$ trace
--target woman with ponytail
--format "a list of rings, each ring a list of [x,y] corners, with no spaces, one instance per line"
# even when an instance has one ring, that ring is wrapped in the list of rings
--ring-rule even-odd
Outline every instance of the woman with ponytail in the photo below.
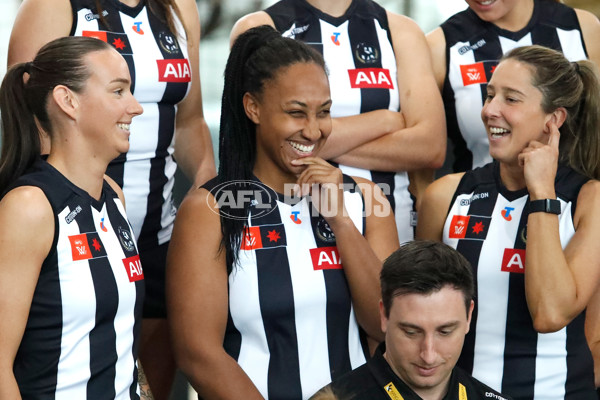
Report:
[[[192,0],[23,0],[15,20],[8,49],[8,64],[31,61],[39,48],[52,39],[67,36],[85,36],[98,38],[112,45],[126,60],[130,71],[132,92],[146,110],[131,126],[130,147],[127,153],[120,154],[109,165],[107,173],[123,190],[129,213],[129,217],[139,244],[140,256],[145,269],[146,287],[140,358],[144,364],[156,400],[168,400],[175,373],[175,365],[168,335],[165,300],[165,276],[166,256],[176,212],[174,193],[176,170],[180,169],[190,182],[200,185],[216,175],[212,143],[209,130],[203,115],[199,65],[200,24],[196,2]],[[47,153],[48,143],[43,140],[42,151]]]
[[[143,273],[134,237],[125,213],[122,192],[113,180],[105,176],[106,167],[112,159],[129,148],[129,128],[133,117],[143,112],[130,90],[130,77],[126,62],[110,45],[92,38],[67,37],[52,41],[43,47],[32,61],[15,65],[7,71],[0,89],[0,110],[2,114],[2,151],[0,157],[0,223],[4,228],[0,234],[0,338],[0,399],[83,398],[104,398],[137,399],[141,393],[138,385],[137,350],[144,289]],[[40,131],[38,124],[50,138],[52,152],[46,157],[40,157]]]
[[[398,247],[394,218],[384,194],[373,182],[346,176],[318,156],[331,130],[329,84],[322,57],[304,43],[283,37],[271,27],[261,26],[247,31],[236,40],[226,65],[220,131],[220,165],[217,178],[189,194],[179,210],[168,255],[167,280],[167,301],[176,357],[179,366],[203,399],[306,399],[333,379],[365,362],[362,331],[378,340],[382,338],[378,317],[379,284],[378,279],[383,259]]]
[[[598,355],[600,336],[598,283],[600,279],[600,248],[597,243],[600,232],[600,86],[597,67],[590,61],[569,62],[560,52],[539,46],[527,46],[514,49],[503,57],[491,78],[481,116],[487,131],[493,162],[475,170],[446,176],[433,183],[426,192],[423,205],[423,217],[419,220],[417,234],[420,238],[440,240],[457,249],[471,262],[477,281],[477,299],[470,330],[458,364],[483,382],[517,400],[532,399],[570,399],[595,400],[593,354]]]

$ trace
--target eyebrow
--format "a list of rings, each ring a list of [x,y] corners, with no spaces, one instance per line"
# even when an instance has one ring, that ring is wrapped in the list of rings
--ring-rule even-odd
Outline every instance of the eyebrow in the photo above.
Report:
[[[503,92],[510,93],[518,94],[524,96],[526,95],[522,92],[516,89],[510,88],[503,88],[501,89]],[[495,86],[491,84],[488,84],[488,88],[490,88],[497,91],[497,90]]]
[[[403,328],[408,328],[422,331],[425,330],[421,327],[407,322],[399,322],[398,325]],[[458,326],[460,322],[458,321],[452,321],[447,323],[446,323],[435,328],[438,329],[436,330],[451,328]]]
[[[303,102],[295,100],[291,100],[293,101],[289,101],[288,104],[294,104],[298,105],[302,107],[308,107],[308,105]],[[330,98],[329,100],[323,103],[320,107],[324,107],[332,104],[332,100]]]
[[[108,83],[119,83],[130,84],[130,80],[123,78],[116,78],[112,80]]]

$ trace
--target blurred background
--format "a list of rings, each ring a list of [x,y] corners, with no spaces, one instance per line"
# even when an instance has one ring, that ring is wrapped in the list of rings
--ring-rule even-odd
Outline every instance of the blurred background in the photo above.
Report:
[[[229,33],[236,20],[247,13],[263,9],[275,3],[277,0],[197,0],[198,9],[202,26],[202,38],[200,46],[200,67],[205,117],[211,131],[215,156],[218,155],[217,147],[218,127],[220,116],[220,105],[223,80],[223,73],[229,49]],[[465,0],[375,0],[388,10],[409,16],[414,19],[426,34],[451,15],[466,8]],[[13,21],[21,0],[0,0],[0,77],[3,77],[6,70],[7,49]],[[171,398],[173,400],[197,399],[197,395],[190,389],[182,376],[178,376]],[[562,0],[573,7],[586,9],[600,16],[600,0]],[[183,176],[178,174],[178,196],[180,199],[189,185]]]

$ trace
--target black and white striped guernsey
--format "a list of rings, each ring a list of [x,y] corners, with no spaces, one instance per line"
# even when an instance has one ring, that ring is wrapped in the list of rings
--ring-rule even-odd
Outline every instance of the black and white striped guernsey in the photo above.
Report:
[[[14,372],[23,399],[139,399],[136,362],[144,289],[144,278],[134,237],[120,200],[110,186],[105,181],[100,201],[96,200],[70,182],[47,162],[39,160],[27,174],[18,179],[14,186],[35,186],[42,189],[49,201],[55,214],[55,229],[54,246],[43,263],[35,290],[25,331],[14,362]]]
[[[113,45],[127,62],[132,80],[132,93],[144,108],[143,114],[135,118],[131,124],[129,152],[116,158],[109,166],[107,173],[123,188],[130,220],[142,252],[148,248],[153,248],[170,240],[175,213],[172,196],[176,164],[173,158],[173,152],[176,105],[185,97],[191,81],[191,67],[187,58],[187,46],[182,25],[175,16],[175,22],[180,35],[172,34],[164,23],[149,10],[146,0],[141,0],[136,7],[130,7],[117,0],[101,0],[102,13],[96,9],[95,0],[71,0],[74,20],[71,35],[96,37]]]
[[[242,240],[238,263],[229,275],[229,315],[224,344],[225,349],[238,363],[266,399],[307,399],[319,389],[341,375],[361,365],[366,361],[364,348],[355,317],[350,294],[334,234],[323,218],[312,210],[306,197],[295,204],[285,203],[283,196],[265,187],[258,205],[251,207],[247,233]],[[354,191],[354,182],[345,175],[345,183],[349,186],[344,194],[344,204],[359,232],[364,232],[364,202],[359,190]],[[212,180],[204,188],[211,189],[216,183]]]
[[[546,0],[534,0],[534,10],[530,21],[522,30],[515,32],[502,29],[491,23],[481,20],[470,8],[451,17],[441,25],[446,41],[446,76],[442,93],[446,113],[448,137],[454,143],[454,171],[465,171],[491,162],[488,139],[480,114],[486,95],[487,84],[501,56],[516,47],[537,44],[552,48],[562,52],[571,61],[586,59],[587,55],[580,26],[575,11],[564,4]]]
[[[395,111],[400,110],[396,61],[386,11],[372,0],[353,0],[351,4],[343,16],[333,17],[312,6],[305,0],[282,0],[265,10],[283,36],[303,41],[313,46],[323,54],[328,70],[332,101],[331,114],[333,118],[345,117],[380,109],[387,109]],[[340,168],[346,175],[363,177],[380,185],[385,193],[395,213],[400,243],[413,239],[416,216],[413,212],[413,199],[408,190],[408,177],[406,172],[391,172],[371,171],[340,164]]]
[[[471,326],[458,365],[489,386],[517,400],[533,399],[538,400],[596,400],[593,360],[584,333],[585,310],[566,327],[554,333],[540,334],[535,331],[525,298],[524,277],[527,235],[528,197],[527,190],[509,191],[500,183],[499,166],[495,162],[465,173],[455,193],[443,231],[443,241],[463,254],[472,265],[476,282],[477,296]],[[555,184],[557,197],[560,201],[562,212],[559,217],[559,233],[563,249],[574,234],[573,217],[580,188],[589,179],[564,166],[559,166]]]

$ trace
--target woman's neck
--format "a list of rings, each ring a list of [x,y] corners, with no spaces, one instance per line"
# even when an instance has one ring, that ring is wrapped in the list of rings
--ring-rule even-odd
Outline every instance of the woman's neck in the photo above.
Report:
[[[534,0],[518,0],[512,10],[508,12],[505,16],[494,22],[494,24],[500,28],[510,31],[516,32],[526,27],[533,15],[534,7]]]
[[[101,196],[104,179],[104,175],[109,162],[102,162],[96,157],[89,157],[58,151],[53,147],[48,157],[47,161],[73,184],[86,192],[95,199],[99,200]]]
[[[329,15],[333,17],[338,17],[343,16],[349,7],[353,0],[305,0],[310,4],[324,13]]]
[[[504,163],[500,163],[500,177],[501,181],[505,188],[511,191],[516,191],[522,189],[526,187],[526,183],[524,175],[523,167],[519,166],[518,164],[514,165]]]

